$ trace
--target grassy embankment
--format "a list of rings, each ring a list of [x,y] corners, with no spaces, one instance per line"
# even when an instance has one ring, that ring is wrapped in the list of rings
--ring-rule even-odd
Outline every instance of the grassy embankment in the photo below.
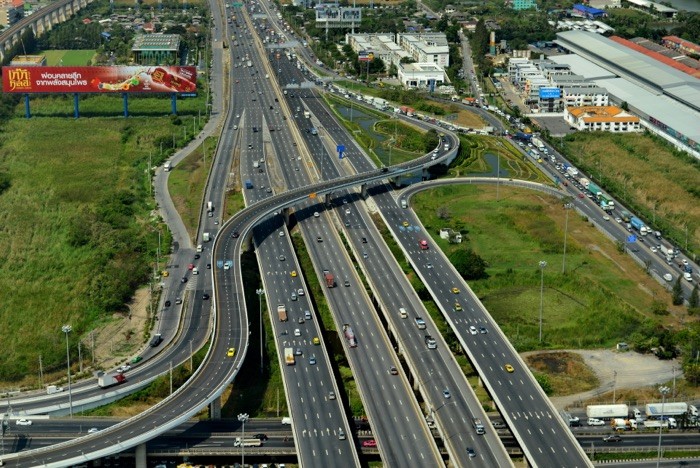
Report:
[[[0,197],[0,211],[5,233],[0,239],[3,264],[13,266],[0,271],[0,289],[13,292],[4,297],[0,317],[4,325],[0,330],[0,336],[7,350],[0,365],[0,380],[3,386],[36,386],[39,382],[39,358],[43,358],[44,382],[60,379],[65,371],[65,335],[60,331],[63,324],[71,324],[74,330],[69,336],[73,364],[77,367],[77,342],[83,340],[82,355],[86,365],[91,362],[89,333],[103,325],[123,318],[135,289],[148,281],[156,255],[159,231],[163,234],[162,243],[169,246],[167,230],[152,213],[154,206],[148,194],[147,163],[152,152],[152,165],[157,165],[175,145],[181,145],[192,136],[192,127],[168,116],[170,99],[143,97],[130,101],[130,119],[120,117],[122,100],[112,96],[91,96],[80,99],[81,115],[91,117],[72,120],[72,99],[60,96],[34,98],[32,102],[33,119],[23,119],[23,105],[16,107],[17,118],[4,124],[0,150],[3,170],[10,175],[11,185]],[[113,356],[129,356],[142,343],[147,330],[110,337]],[[203,97],[178,101],[180,113],[195,115],[203,105]],[[162,142],[164,154],[159,154]]]
[[[593,177],[594,181],[632,209],[636,213],[683,249],[687,246],[688,252],[697,254],[700,243],[700,162],[682,152],[677,151],[664,141],[651,135],[631,135],[596,132],[592,133],[578,133],[568,136],[563,140],[565,152],[577,166]]]

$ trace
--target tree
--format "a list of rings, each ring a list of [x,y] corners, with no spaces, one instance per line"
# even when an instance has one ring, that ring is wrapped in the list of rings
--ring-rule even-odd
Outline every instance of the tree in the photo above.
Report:
[[[450,260],[453,264],[455,268],[465,280],[475,280],[489,278],[486,269],[487,264],[480,256],[470,249],[464,249],[462,250],[457,250],[450,255]]]
[[[672,291],[672,301],[673,305],[681,305],[683,302],[683,293],[681,283],[681,277],[679,276],[673,286]]]
[[[698,286],[696,283],[693,289],[692,288],[691,294],[688,300],[688,313],[692,314],[696,313],[700,307],[700,298]]]

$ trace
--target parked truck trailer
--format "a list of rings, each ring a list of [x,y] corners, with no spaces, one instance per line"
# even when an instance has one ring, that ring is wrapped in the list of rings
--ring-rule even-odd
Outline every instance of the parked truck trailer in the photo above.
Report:
[[[648,231],[648,229],[642,220],[641,220],[635,216],[632,216],[629,221],[633,228],[637,230],[641,235],[647,235]]]
[[[284,352],[285,360],[286,365],[294,365],[295,363],[295,358],[293,350],[293,348],[289,347],[291,348],[284,348]]]
[[[323,270],[325,282],[326,281],[327,288],[332,288],[335,286],[335,282],[334,275],[327,270]]]
[[[588,405],[586,409],[586,414],[588,418],[606,419],[619,418],[627,418],[629,414],[629,409],[628,405],[622,404],[616,404],[612,405]]]
[[[282,323],[288,320],[288,318],[285,304],[278,304],[277,309],[279,319]]]
[[[663,409],[663,416],[678,416],[684,414],[688,412],[688,404],[683,402],[672,402],[670,403],[655,403],[646,405],[646,413],[647,417],[661,417]]]

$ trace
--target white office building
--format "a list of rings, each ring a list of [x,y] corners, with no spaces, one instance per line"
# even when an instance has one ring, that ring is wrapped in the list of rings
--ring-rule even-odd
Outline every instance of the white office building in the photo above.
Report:
[[[429,88],[432,82],[436,88],[445,82],[445,73],[443,68],[433,63],[413,63],[409,64],[398,64],[398,77],[404,87],[409,88]]]

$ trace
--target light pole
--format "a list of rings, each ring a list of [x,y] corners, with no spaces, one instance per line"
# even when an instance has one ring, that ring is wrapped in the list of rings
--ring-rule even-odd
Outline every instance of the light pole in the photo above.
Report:
[[[566,249],[567,245],[568,225],[568,215],[569,211],[572,207],[572,203],[566,203],[565,205],[564,203],[565,215],[565,233],[564,240],[563,255],[562,270],[562,274],[566,273],[565,272]]]
[[[262,314],[262,297],[265,293],[264,289],[256,289],[256,293],[259,298],[259,309],[260,331],[260,369],[262,375],[264,371],[263,364],[263,337]]]
[[[547,261],[539,261],[539,265],[541,272],[541,291],[539,321],[539,342],[542,343],[542,331],[543,309],[543,279],[544,269],[547,265]]]
[[[244,450],[245,444],[244,446],[245,434],[245,424],[249,418],[249,415],[246,413],[240,413],[242,414],[238,414],[237,418],[242,424],[242,434],[240,448],[241,446],[242,458],[242,466],[245,467],[244,456]]]
[[[670,389],[665,386],[661,386],[659,390],[662,396],[661,420],[661,423],[659,427],[658,449],[657,468],[659,467],[661,458],[661,447],[662,433],[664,418],[664,414],[665,396],[669,393]]]
[[[68,334],[72,331],[72,327],[69,325],[62,326],[62,330],[65,334],[66,340],[67,364],[68,382],[69,407],[69,414],[71,418],[73,416],[72,403],[71,377],[70,366],[69,344],[68,339]]]

